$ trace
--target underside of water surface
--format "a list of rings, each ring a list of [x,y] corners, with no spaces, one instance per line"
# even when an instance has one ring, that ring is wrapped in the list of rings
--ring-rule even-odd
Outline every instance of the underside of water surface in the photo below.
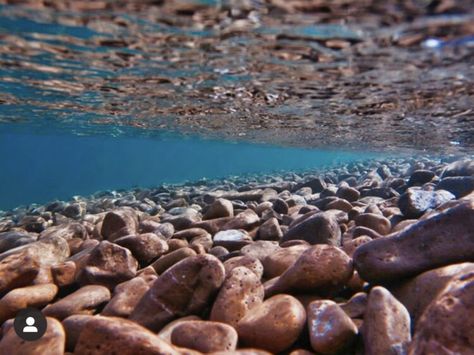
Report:
[[[474,144],[472,7],[462,2],[454,2],[449,6],[418,3],[390,2],[383,4],[374,2],[186,1],[149,2],[26,1],[20,5],[0,4],[0,87],[1,209],[107,189],[221,177],[231,174],[262,173],[284,169],[300,170],[383,154],[388,155],[429,153],[440,155],[470,153]]]

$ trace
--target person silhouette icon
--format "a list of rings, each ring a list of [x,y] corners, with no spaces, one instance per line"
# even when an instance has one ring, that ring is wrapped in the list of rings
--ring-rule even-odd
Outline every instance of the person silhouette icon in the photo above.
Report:
[[[35,341],[41,338],[45,333],[47,331],[48,323],[47,319],[41,311],[33,307],[29,307],[19,310],[15,317],[14,322],[14,329],[17,336],[23,340],[28,341]],[[0,349],[0,354],[4,354],[3,353]]]
[[[34,327],[35,321],[35,320],[32,316],[26,318],[26,322],[27,326],[24,327],[23,330],[24,333],[37,333],[38,331],[37,327],[35,325]]]

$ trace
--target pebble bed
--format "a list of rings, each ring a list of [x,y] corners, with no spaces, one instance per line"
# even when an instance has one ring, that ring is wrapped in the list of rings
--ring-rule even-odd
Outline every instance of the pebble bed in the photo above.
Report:
[[[0,213],[0,353],[5,354],[269,354],[472,354],[474,339],[474,161],[470,158],[425,156],[355,162],[318,171],[240,177],[124,191],[102,192],[89,197],[18,208]],[[31,342],[22,341],[13,330],[13,319],[18,311],[26,307],[40,308],[48,321],[47,331],[41,339]]]

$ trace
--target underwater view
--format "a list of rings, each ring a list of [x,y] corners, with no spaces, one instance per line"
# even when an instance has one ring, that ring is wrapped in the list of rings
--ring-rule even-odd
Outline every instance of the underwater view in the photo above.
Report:
[[[0,0],[0,355],[113,354],[196,354],[261,355],[268,354],[401,355],[474,354],[474,65],[474,2],[457,0]]]

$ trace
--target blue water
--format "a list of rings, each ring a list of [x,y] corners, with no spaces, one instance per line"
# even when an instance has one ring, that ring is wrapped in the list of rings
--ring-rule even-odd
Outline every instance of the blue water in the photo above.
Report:
[[[162,183],[177,183],[204,178],[217,178],[232,175],[251,173],[266,173],[278,170],[293,170],[310,169],[353,160],[374,157],[375,153],[287,148],[267,145],[237,143],[188,137],[168,133],[153,137],[135,136],[131,135],[116,137],[102,135],[80,136],[62,131],[36,132],[28,128],[8,125],[0,125],[0,209],[10,209],[22,204],[43,203],[56,199],[68,199],[73,195],[88,195],[97,191],[123,188],[156,186]]]

